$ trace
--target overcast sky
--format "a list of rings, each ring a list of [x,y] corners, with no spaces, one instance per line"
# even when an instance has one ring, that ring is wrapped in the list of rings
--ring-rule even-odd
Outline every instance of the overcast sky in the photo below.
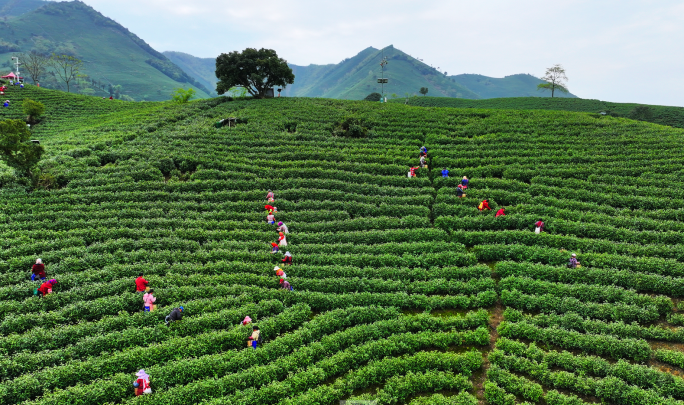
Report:
[[[290,63],[301,65],[337,63],[369,46],[380,48],[391,45],[449,74],[474,73],[497,77],[518,73],[529,73],[539,77],[551,64],[560,63],[567,69],[569,90],[580,97],[612,101],[684,106],[684,1],[652,0],[486,0],[470,1],[448,0],[347,0],[340,1],[282,0],[239,1],[221,0],[83,0],[88,4],[126,27],[160,51],[179,51],[202,57],[215,57],[220,53],[252,47],[273,48]]]

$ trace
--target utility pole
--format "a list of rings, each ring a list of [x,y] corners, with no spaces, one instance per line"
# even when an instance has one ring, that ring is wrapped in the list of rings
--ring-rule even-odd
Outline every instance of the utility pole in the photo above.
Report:
[[[384,77],[384,69],[388,62],[386,57],[384,57],[384,51],[383,49],[381,64],[380,62],[381,68],[381,78],[377,80],[379,81],[377,82],[381,84],[381,89],[382,95],[381,95],[383,102],[385,97],[384,94],[384,84],[388,84],[388,80]]]
[[[11,59],[17,61],[15,62],[16,68],[15,73],[17,77],[16,76],[17,81],[20,81],[19,76],[20,78],[19,65],[20,67],[20,62],[18,57],[12,57]]]

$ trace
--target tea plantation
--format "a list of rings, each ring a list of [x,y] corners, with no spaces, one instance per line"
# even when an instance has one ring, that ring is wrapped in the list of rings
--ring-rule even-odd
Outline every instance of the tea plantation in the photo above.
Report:
[[[40,167],[52,180],[30,193],[17,185],[7,168],[0,175],[0,404],[334,404],[351,399],[397,404],[684,404],[684,316],[676,305],[684,294],[684,130],[627,120],[570,112],[432,108],[320,99],[210,100],[181,105],[100,100],[29,87],[10,91],[13,106],[0,110],[0,119],[21,118],[20,101],[26,96],[46,103],[46,117],[32,131],[48,152]],[[277,240],[276,226],[266,224],[266,190],[275,191],[276,220],[289,226],[288,247],[272,255],[270,243]],[[30,269],[38,256],[46,263],[47,277],[59,280],[53,294],[34,298]],[[158,310],[145,313],[133,281],[141,271],[156,291]],[[151,377],[152,395],[133,396],[134,373],[143,367]],[[291,251],[295,264],[283,267],[294,291],[281,290],[273,268]],[[265,341],[255,350],[245,347],[252,328],[239,323],[248,315],[260,329]],[[337,125],[351,117],[367,131],[365,138],[343,136]],[[416,178],[407,178],[408,167],[417,165],[421,145],[429,149],[429,169],[419,169]],[[164,317],[179,304],[186,308],[184,320],[165,326]],[[471,179],[466,198],[456,198],[456,186],[464,174]],[[237,126],[216,128],[216,121],[235,116]],[[577,253],[581,268],[571,269],[566,266],[571,253]],[[476,206],[487,198],[493,211],[480,212]],[[533,224],[542,218],[546,231],[536,235]],[[504,206],[506,216],[493,217]]]

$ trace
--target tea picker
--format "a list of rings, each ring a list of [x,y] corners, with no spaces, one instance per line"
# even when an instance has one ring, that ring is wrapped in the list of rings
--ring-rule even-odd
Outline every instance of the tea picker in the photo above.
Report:
[[[144,312],[151,312],[155,310],[156,309],[156,305],[154,305],[155,301],[156,301],[156,297],[153,296],[154,290],[150,288],[149,292],[145,293],[143,296],[144,308]]]
[[[285,273],[280,267],[276,266],[275,266],[273,270],[275,271],[276,275],[284,279],[288,277],[286,275]]]
[[[478,208],[480,211],[487,210],[491,210],[488,203],[488,199],[484,199],[479,205]]]
[[[143,368],[136,373],[137,380],[133,384],[135,391],[135,395],[138,396],[145,394],[151,394],[152,392],[150,385],[150,377]]]
[[[287,234],[289,233],[288,227],[283,222],[279,222],[278,225],[277,231],[280,232]]]
[[[53,287],[57,284],[57,280],[56,279],[52,279],[48,281],[47,281],[40,286],[37,290],[37,292],[41,293],[43,297],[48,294],[51,294],[52,292]]]
[[[448,178],[449,176],[449,170],[446,168],[444,168],[441,172],[443,178]]]
[[[288,291],[292,291],[293,289],[289,282],[288,281],[281,278],[279,281],[280,285],[281,285],[281,289],[284,289]]]
[[[173,309],[171,313],[167,316],[165,318],[165,322],[168,326],[170,322],[182,320],[184,308],[185,307],[181,306]]]
[[[495,216],[495,217],[504,216],[505,216],[505,210],[504,208],[500,208],[497,212]]]
[[[138,277],[135,281],[136,287],[136,292],[142,292],[149,291],[149,287],[148,286],[149,282],[143,278],[143,273],[141,272]]]
[[[267,201],[270,202],[274,202],[274,193],[269,188],[267,195]]]
[[[293,264],[293,260],[292,255],[288,250],[285,254],[284,258],[282,260],[283,264],[286,265],[291,265]]]
[[[577,261],[576,254],[574,253],[572,253],[570,260],[569,258],[568,268],[572,268],[573,269],[579,267],[580,267],[580,262]]]
[[[259,327],[255,325],[254,327],[253,325],[253,331],[250,337],[248,338],[247,347],[251,347],[255,350],[257,347],[258,343],[262,343],[260,332],[258,328]]]
[[[42,280],[46,279],[46,276],[45,267],[40,258],[38,258],[35,263],[32,267],[32,272],[31,279],[32,281],[36,281],[38,279]]]
[[[535,223],[535,233],[538,234],[544,231],[545,224],[541,219]]]

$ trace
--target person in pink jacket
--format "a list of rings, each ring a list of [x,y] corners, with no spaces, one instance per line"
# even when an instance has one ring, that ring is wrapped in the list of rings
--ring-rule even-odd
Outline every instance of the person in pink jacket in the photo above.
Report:
[[[154,291],[153,289],[149,289],[151,290],[149,292],[144,294],[143,296],[144,306],[144,312],[150,312],[153,310],[153,306],[156,299],[153,295]]]

